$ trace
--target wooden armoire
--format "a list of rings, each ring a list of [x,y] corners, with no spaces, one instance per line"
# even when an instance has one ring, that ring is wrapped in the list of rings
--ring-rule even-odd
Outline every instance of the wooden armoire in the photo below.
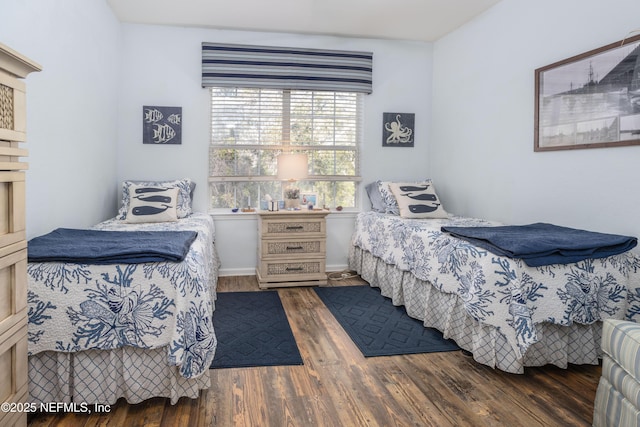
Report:
[[[27,150],[20,146],[26,139],[26,86],[23,80],[29,73],[42,70],[40,66],[17,52],[0,43],[0,400],[2,407],[0,414],[0,426],[27,425],[27,414],[22,404],[28,402],[27,343],[27,252],[25,210],[25,171],[28,165],[20,159],[27,156]]]

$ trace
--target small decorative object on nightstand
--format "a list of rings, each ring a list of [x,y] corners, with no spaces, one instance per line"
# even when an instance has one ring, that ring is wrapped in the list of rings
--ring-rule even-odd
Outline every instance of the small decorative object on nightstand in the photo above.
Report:
[[[300,209],[300,191],[298,188],[288,187],[284,189],[284,194],[285,208],[291,210]]]
[[[327,284],[326,263],[326,215],[330,212],[311,210],[281,211],[277,212],[259,211],[259,236],[258,257],[259,263],[256,272],[260,288],[323,285]]]

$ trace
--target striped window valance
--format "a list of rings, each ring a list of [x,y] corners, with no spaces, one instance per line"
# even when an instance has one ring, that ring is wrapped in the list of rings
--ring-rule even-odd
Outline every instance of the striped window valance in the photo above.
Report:
[[[363,52],[259,46],[210,43],[202,42],[202,87],[249,87],[327,91],[372,93],[372,52]]]

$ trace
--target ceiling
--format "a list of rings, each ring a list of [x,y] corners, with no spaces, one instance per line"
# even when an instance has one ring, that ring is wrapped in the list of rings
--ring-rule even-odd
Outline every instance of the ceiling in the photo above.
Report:
[[[131,23],[186,26],[257,31],[273,31],[291,33],[333,35],[337,36],[426,41],[433,41],[464,24],[501,0],[225,0],[106,0],[120,21]]]

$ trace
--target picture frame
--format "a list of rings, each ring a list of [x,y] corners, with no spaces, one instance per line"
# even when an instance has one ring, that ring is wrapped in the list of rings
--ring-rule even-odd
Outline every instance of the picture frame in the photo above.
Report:
[[[383,128],[382,147],[413,147],[415,139],[415,113],[393,113],[385,112],[383,115]]]
[[[143,144],[166,145],[172,145],[181,144],[182,128],[182,107],[150,106],[143,106]]]
[[[315,193],[302,193],[301,196],[301,202],[300,202],[302,206],[308,206],[310,203],[313,207],[317,206],[317,194]]]
[[[636,145],[640,145],[640,34],[540,68],[535,70],[534,152],[546,151],[610,147]]]

